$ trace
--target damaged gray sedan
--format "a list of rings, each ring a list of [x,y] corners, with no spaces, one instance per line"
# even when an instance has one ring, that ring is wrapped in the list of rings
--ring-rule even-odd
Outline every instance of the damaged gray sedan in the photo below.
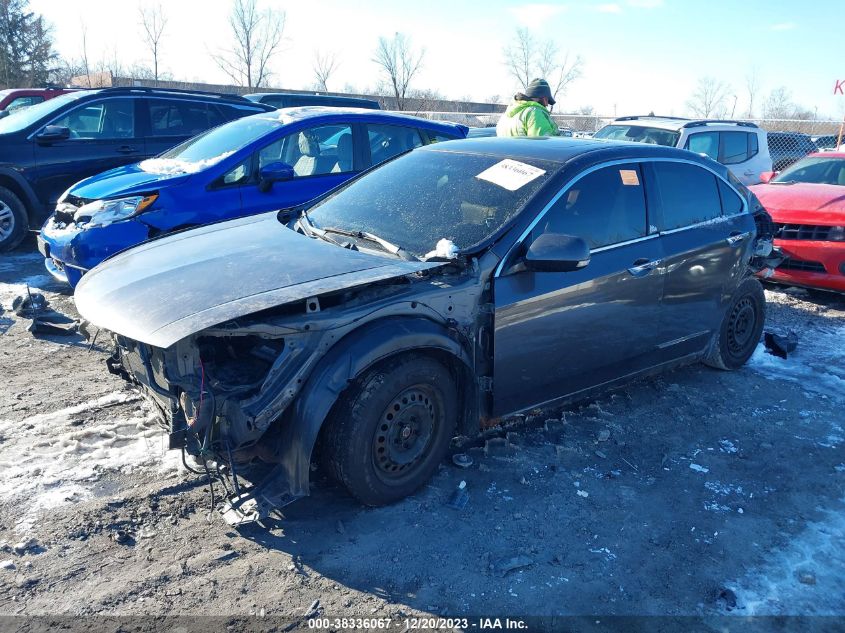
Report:
[[[154,240],[118,255],[88,273],[77,288],[76,303],[83,317],[112,333],[117,347],[109,369],[140,386],[159,409],[173,447],[236,469],[257,459],[272,465],[267,476],[249,489],[236,487],[222,508],[225,519],[234,524],[260,519],[273,509],[308,494],[311,460],[317,460],[363,504],[386,504],[412,493],[433,474],[455,435],[474,435],[504,415],[579,398],[665,368],[700,360],[725,370],[740,367],[754,351],[764,323],[765,301],[759,282],[750,276],[771,252],[770,220],[752,195],[718,163],[683,150],[647,145],[560,139],[487,139],[440,143],[403,155],[308,206],[220,223]]]

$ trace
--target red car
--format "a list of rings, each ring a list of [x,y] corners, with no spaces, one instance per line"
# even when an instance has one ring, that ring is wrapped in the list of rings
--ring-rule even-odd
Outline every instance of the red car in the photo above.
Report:
[[[50,88],[28,88],[26,89],[14,89],[0,90],[0,112],[10,113],[22,108],[31,106],[53,98],[71,91],[70,89]]]
[[[785,284],[845,292],[845,152],[812,153],[781,172],[764,172],[761,176],[763,183],[750,187],[777,225],[774,243],[788,257],[774,270],[774,274],[769,280]]]

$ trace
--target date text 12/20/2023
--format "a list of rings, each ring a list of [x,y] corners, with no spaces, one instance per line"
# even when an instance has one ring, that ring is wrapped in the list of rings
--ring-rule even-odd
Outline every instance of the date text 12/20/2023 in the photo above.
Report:
[[[343,617],[339,618],[322,617],[308,620],[307,625],[309,629],[318,630],[365,630],[369,631],[380,630],[465,630],[524,630],[528,628],[526,622],[520,619],[504,618],[448,618],[426,617],[392,618]]]

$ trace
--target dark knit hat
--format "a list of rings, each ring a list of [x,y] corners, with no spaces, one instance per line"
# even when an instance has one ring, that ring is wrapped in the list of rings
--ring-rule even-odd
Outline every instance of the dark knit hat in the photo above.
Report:
[[[553,97],[549,84],[545,79],[538,78],[532,80],[528,85],[524,93],[528,98],[536,98],[547,97],[550,105],[554,105],[556,103]]]

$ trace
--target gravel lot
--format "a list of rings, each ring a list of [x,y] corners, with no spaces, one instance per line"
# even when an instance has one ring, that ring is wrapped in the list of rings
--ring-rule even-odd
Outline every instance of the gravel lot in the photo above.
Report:
[[[749,366],[731,374],[693,365],[565,410],[542,412],[495,436],[486,449],[483,438],[464,447],[475,463],[464,471],[447,462],[429,485],[411,498],[387,508],[364,509],[319,475],[312,496],[284,509],[282,518],[235,532],[212,514],[207,481],[183,469],[178,454],[164,451],[163,438],[139,394],[105,371],[106,339],[92,349],[80,336],[34,338],[9,308],[26,283],[43,290],[54,308],[74,316],[72,299],[50,282],[31,244],[0,260],[0,362],[0,472],[0,614],[259,614],[303,617],[308,611],[325,615],[508,614],[682,615],[745,614],[845,615],[845,301],[842,296],[814,297],[802,290],[768,290],[768,328],[797,331],[800,347],[785,361],[758,350]],[[467,482],[469,504],[460,511],[446,505],[461,480]]]

